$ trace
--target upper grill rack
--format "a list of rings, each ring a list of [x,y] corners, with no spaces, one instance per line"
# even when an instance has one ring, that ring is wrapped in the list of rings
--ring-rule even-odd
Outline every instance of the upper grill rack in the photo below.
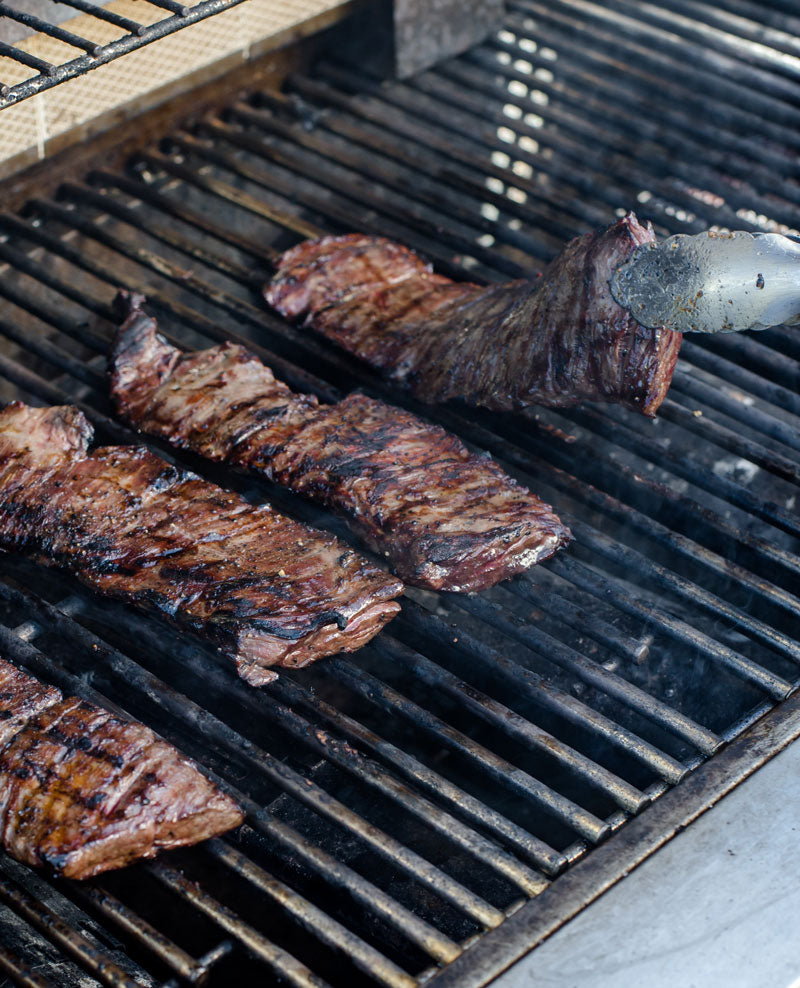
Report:
[[[0,68],[0,110],[70,79],[83,74],[157,40],[239,4],[243,0],[202,0],[194,4],[179,3],[175,0],[146,0],[144,11],[149,7],[168,12],[168,16],[142,23],[88,0],[56,0],[60,3],[122,33],[112,41],[101,43],[89,39],[16,7],[12,1],[0,3],[0,25],[6,19],[61,43],[65,61],[56,64],[13,44],[0,40],[0,59],[8,59],[33,71],[29,77],[13,84],[3,81]]]
[[[73,581],[18,560],[5,560],[0,587],[0,652],[52,683],[131,712],[197,759],[245,804],[249,822],[238,835],[88,883],[56,882],[0,858],[0,919],[6,922],[0,969],[31,986],[57,970],[58,986],[97,983],[230,983],[269,972],[293,985],[415,986],[469,950],[528,900],[558,891],[560,875],[747,727],[796,688],[800,655],[798,464],[800,348],[787,332],[685,343],[673,388],[656,424],[612,407],[500,417],[462,409],[420,409],[330,348],[270,315],[256,294],[274,252],[321,231],[362,230],[394,236],[428,254],[445,273],[489,280],[526,274],[572,236],[638,201],[664,233],[728,226],[792,225],[794,186],[789,143],[743,138],[741,123],[773,105],[771,120],[791,111],[769,74],[731,81],[754,68],[731,42],[700,50],[687,68],[670,40],[691,25],[631,15],[640,4],[519,0],[497,39],[411,82],[388,86],[332,61],[291,80],[285,95],[262,93],[142,151],[125,172],[95,172],[30,205],[24,216],[1,214],[0,399],[80,403],[106,442],[136,441],[111,415],[104,372],[115,287],[145,288],[166,334],[187,348],[244,339],[289,383],[329,401],[357,386],[433,418],[492,455],[557,506],[578,537],[574,549],[523,577],[474,598],[409,592],[400,618],[356,658],[327,661],[254,692],[204,646],[85,592]],[[348,538],[328,514],[279,491],[186,457],[192,469]],[[720,121],[713,148],[688,127],[701,77]],[[731,0],[714,7],[746,16],[756,6]],[[671,9],[696,8],[695,25],[713,14],[704,4],[675,3]],[[641,40],[658,49],[655,70]],[[694,184],[680,161],[696,163]]]

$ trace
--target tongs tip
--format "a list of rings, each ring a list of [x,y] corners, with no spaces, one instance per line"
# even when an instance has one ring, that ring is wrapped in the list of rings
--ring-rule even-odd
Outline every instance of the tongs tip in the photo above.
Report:
[[[613,298],[641,324],[652,329],[663,327],[677,331],[713,333],[758,329],[800,321],[800,245],[796,239],[777,234],[740,231],[709,231],[696,235],[675,235],[660,243],[648,243],[637,248],[626,262],[611,275],[610,287]]]

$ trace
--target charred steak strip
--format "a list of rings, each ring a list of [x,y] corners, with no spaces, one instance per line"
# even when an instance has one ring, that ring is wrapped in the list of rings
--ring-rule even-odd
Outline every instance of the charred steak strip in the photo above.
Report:
[[[651,229],[641,226],[632,213],[608,228],[575,239],[554,259],[537,281],[517,281],[485,287],[455,282],[438,275],[412,251],[381,238],[349,235],[304,242],[282,255],[276,275],[265,289],[266,301],[287,318],[300,321],[410,389],[419,400],[434,403],[456,399],[497,410],[514,410],[531,404],[566,406],[589,400],[621,403],[653,416],[668,391],[681,342],[681,334],[663,329],[645,329],[614,301],[608,286],[611,275],[639,245],[655,239]]]
[[[194,844],[237,827],[245,817],[238,805],[201,774],[195,765],[141,724],[123,721],[101,708],[74,697],[65,698],[58,689],[44,684],[0,659],[0,832],[4,849],[20,861],[36,866],[47,865],[65,877],[81,879],[155,855],[159,850]]]
[[[548,506],[508,476],[487,457],[474,455],[455,437],[402,410],[357,394],[333,405],[321,406],[313,396],[294,394],[262,362],[241,346],[229,344],[186,355],[158,336],[156,322],[141,310],[141,296],[129,297],[130,314],[117,335],[112,356],[112,393],[119,413],[141,429],[212,459],[253,471],[341,512],[369,546],[385,557],[404,580],[429,588],[457,591],[483,589],[552,555],[571,536]]]
[[[31,408],[16,402],[0,410],[0,550],[22,553],[72,572],[97,591],[162,614],[212,639],[234,661],[241,676],[254,686],[276,678],[270,666],[301,666],[337,651],[354,651],[371,639],[400,608],[392,599],[402,592],[402,584],[329,535],[293,521],[267,506],[253,507],[241,498],[174,467],[142,447],[108,447],[86,452],[93,432],[83,414],[71,407]]]

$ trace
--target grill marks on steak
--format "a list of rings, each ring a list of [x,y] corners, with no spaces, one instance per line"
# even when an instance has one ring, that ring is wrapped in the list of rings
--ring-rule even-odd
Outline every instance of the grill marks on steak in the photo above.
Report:
[[[241,824],[245,815],[233,800],[202,775],[196,766],[145,726],[121,720],[107,711],[75,697],[65,698],[58,689],[44,684],[0,659],[0,833],[5,850],[20,861],[35,866],[47,865],[65,877],[81,879],[152,856],[163,849],[193,844],[225,832]]]
[[[334,538],[281,515],[268,506],[253,507],[242,499],[173,466],[141,447],[106,447],[87,452],[93,429],[75,408],[31,408],[16,402],[0,410],[0,549],[22,553],[72,572],[93,589],[166,616],[210,638],[235,661],[240,675],[254,686],[276,678],[271,666],[301,666],[328,654],[359,649],[400,609],[393,599],[402,592],[402,584]]]
[[[372,549],[387,557],[394,570],[407,581],[429,588],[462,591],[486,588],[553,554],[571,536],[548,506],[508,476],[487,457],[474,455],[454,436],[402,410],[358,394],[332,405],[320,406],[314,396],[294,394],[261,361],[240,345],[226,344],[193,354],[182,354],[158,335],[155,321],[140,310],[141,296],[128,298],[129,316],[117,335],[111,359],[112,393],[119,413],[142,430],[217,461],[259,473],[301,494],[341,512]]]
[[[389,558],[396,571],[411,583],[438,590],[469,591],[486,588],[547,558],[571,538],[568,530],[545,503],[511,478],[487,456],[472,455],[456,437],[404,411],[361,395],[352,395],[336,405],[327,406],[270,460],[270,473],[281,484],[343,512],[369,545]]]
[[[681,334],[664,329],[645,329],[614,301],[609,289],[611,275],[639,245],[655,240],[651,228],[641,226],[632,213],[610,227],[572,240],[536,281],[516,281],[485,287],[452,281],[437,274],[412,251],[381,238],[349,235],[304,242],[282,255],[275,277],[265,289],[266,301],[286,317],[310,327],[410,389],[418,399],[431,403],[456,399],[497,410],[515,410],[530,404],[566,406],[589,400],[621,403],[653,416],[668,391],[681,343]]]

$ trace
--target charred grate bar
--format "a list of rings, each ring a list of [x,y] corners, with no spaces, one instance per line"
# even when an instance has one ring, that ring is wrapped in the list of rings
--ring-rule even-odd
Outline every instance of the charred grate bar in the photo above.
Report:
[[[489,281],[529,274],[571,237],[634,205],[665,234],[722,226],[790,230],[796,210],[794,105],[800,90],[789,35],[797,25],[778,3],[674,1],[656,7],[627,2],[512,0],[503,30],[479,48],[406,82],[387,84],[332,58],[290,79],[283,93],[257,93],[143,148],[125,170],[66,177],[57,197],[32,201],[22,215],[0,214],[0,398],[80,405],[106,442],[136,441],[111,415],[104,370],[117,287],[144,290],[170,341],[192,349],[231,339],[249,346],[291,386],[331,402],[356,387],[436,421],[483,450],[552,503],[576,534],[574,548],[523,576],[473,597],[408,591],[400,618],[356,657],[331,659],[254,692],[204,645],[92,595],[59,574],[7,557],[0,578],[0,653],[63,689],[130,712],[192,756],[248,810],[247,824],[231,836],[84,884],[52,880],[4,858],[0,863],[1,971],[16,984],[229,984],[270,977],[298,986],[482,985],[800,733],[796,686],[800,677],[799,344],[787,331],[686,341],[670,394],[655,424],[609,406],[498,416],[459,408],[422,409],[316,339],[286,325],[263,306],[258,291],[277,254],[306,236],[355,230],[391,236],[430,256],[447,275]],[[290,494],[159,448],[209,478],[348,538],[334,518]],[[713,108],[697,119],[697,90]]]
[[[179,4],[173,0],[146,0],[149,4],[168,11],[171,15],[149,24],[141,24],[87,0],[59,0],[78,11],[124,31],[120,37],[106,44],[98,44],[24,11],[15,8],[12,3],[0,3],[0,18],[6,18],[65,44],[81,54],[59,64],[53,64],[29,53],[17,45],[0,41],[0,56],[35,70],[35,75],[9,86],[0,79],[0,110],[75,77],[82,75],[146,45],[239,4],[243,0],[204,0],[192,5]]]

